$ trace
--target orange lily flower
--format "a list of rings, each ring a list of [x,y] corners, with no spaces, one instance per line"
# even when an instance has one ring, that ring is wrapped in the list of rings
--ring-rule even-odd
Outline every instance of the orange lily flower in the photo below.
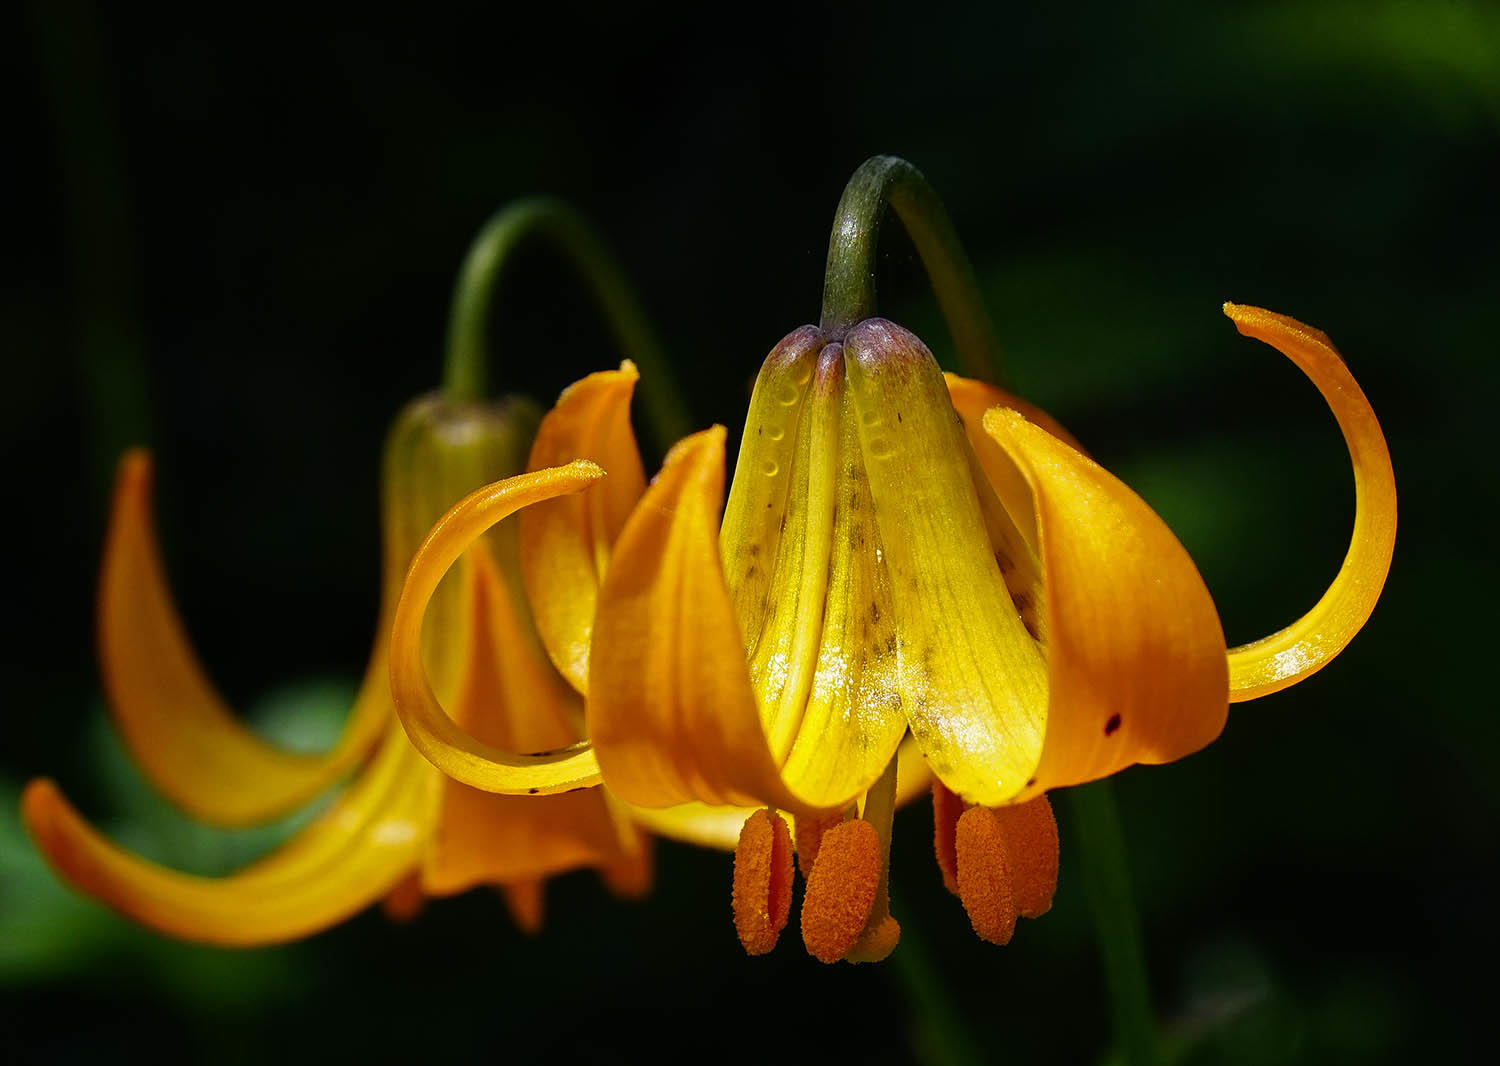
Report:
[[[121,463],[101,577],[99,630],[102,671],[113,717],[145,774],[174,802],[203,821],[238,826],[276,816],[313,797],[359,766],[358,775],[326,813],[275,853],[226,878],[200,878],[165,869],[119,848],[90,827],[49,779],[31,781],[23,797],[23,816],[40,849],[65,880],[147,926],[181,938],[227,945],[265,944],[317,932],[386,896],[393,914],[410,913],[425,895],[449,895],[483,882],[499,885],[518,924],[531,931],[541,920],[543,878],[575,867],[592,866],[621,894],[638,895],[650,885],[649,840],[601,789],[531,803],[479,792],[442,777],[418,756],[395,720],[389,692],[386,639],[407,561],[432,517],[471,487],[518,470],[539,418],[529,401],[456,405],[435,397],[417,400],[399,416],[384,453],[383,597],[370,664],[340,741],[323,756],[302,755],[273,747],[247,729],[214,690],[188,642],[168,591],[150,519],[151,463],[145,452],[131,452]],[[515,530],[502,528],[469,551],[460,581],[448,582],[437,597],[421,654],[465,727],[498,743],[529,749],[562,747],[578,740],[582,705],[543,655],[521,593]]]
[[[1184,548],[1137,494],[1089,459],[1047,415],[987,384],[944,376],[918,338],[885,320],[868,319],[835,338],[809,326],[790,334],[768,357],[756,385],[723,522],[725,430],[719,426],[680,441],[647,488],[624,414],[630,381],[600,373],[573,387],[543,423],[527,474],[475,492],[440,519],[416,553],[392,626],[392,688],[399,714],[418,749],[452,777],[492,792],[547,794],[605,781],[623,801],[648,809],[694,802],[740,809],[733,896],[737,931],[749,952],[769,951],[789,918],[794,859],[807,878],[800,926],[808,949],[822,961],[883,959],[900,937],[886,891],[890,827],[895,802],[922,774],[900,772],[898,753],[917,749],[933,774],[938,861],[980,936],[1004,944],[1017,920],[1049,908],[1057,873],[1057,832],[1044,792],[1190,754],[1219,736],[1230,704],[1291,686],[1332,660],[1368,618],[1390,567],[1396,498],[1388,451],[1370,405],[1326,336],[1280,314],[1226,304],[1237,328],[1288,355],[1319,388],[1335,414],[1355,465],[1356,515],[1350,549],[1338,576],[1308,615],[1266,639],[1228,650],[1212,599]],[[526,756],[472,737],[445,716],[424,675],[419,636],[429,596],[463,550],[495,522],[522,507],[523,568],[542,639],[562,673],[586,696],[587,744]]]

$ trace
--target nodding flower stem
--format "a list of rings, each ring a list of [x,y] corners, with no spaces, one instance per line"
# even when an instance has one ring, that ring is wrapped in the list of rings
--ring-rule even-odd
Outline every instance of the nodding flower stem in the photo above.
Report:
[[[481,399],[487,388],[486,349],[492,297],[497,282],[516,250],[534,238],[542,239],[564,254],[586,284],[624,356],[635,362],[641,373],[640,387],[646,422],[658,447],[663,451],[690,431],[691,422],[659,343],[628,277],[582,214],[554,198],[532,198],[516,202],[493,215],[473,241],[459,273],[451,306],[444,379],[444,395],[457,402]]]
[[[831,233],[824,285],[821,330],[837,339],[856,323],[876,313],[875,264],[880,226],[887,207],[895,212],[910,235],[926,269],[966,374],[1001,384],[1001,357],[995,329],[980,297],[975,274],[940,199],[920,171],[897,156],[875,156],[860,165],[844,189]],[[1088,894],[1103,956],[1106,983],[1118,1049],[1128,1066],[1155,1066],[1162,1060],[1155,1022],[1151,1009],[1141,935],[1131,890],[1124,840],[1110,782],[1104,781],[1071,789]]]
[[[875,263],[881,222],[888,207],[895,212],[914,242],[947,322],[964,373],[999,384],[1002,364],[995,328],[981,300],[974,271],[941,200],[921,172],[910,163],[895,156],[875,156],[863,163],[849,180],[840,201],[830,239],[824,285],[821,329],[836,339],[857,322],[876,314]]]

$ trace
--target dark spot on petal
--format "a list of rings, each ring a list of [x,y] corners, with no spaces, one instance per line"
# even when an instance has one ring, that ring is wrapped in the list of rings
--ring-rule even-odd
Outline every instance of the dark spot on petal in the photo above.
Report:
[[[1037,777],[1030,777],[1026,783],[1026,787],[1030,787],[1036,785]]]
[[[1104,732],[1106,736],[1114,734],[1119,728],[1121,724],[1121,716],[1118,714],[1114,714],[1107,721],[1104,728]]]
[[[760,552],[760,545],[758,543],[751,543],[746,550],[748,555],[753,558],[758,556]]]
[[[897,413],[898,424],[903,421],[901,413],[898,410]]]
[[[539,788],[533,787],[528,789],[528,794],[534,795],[539,793]]]

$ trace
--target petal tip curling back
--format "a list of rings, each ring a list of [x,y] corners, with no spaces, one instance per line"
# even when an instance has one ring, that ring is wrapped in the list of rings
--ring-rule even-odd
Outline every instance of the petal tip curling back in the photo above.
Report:
[[[96,623],[101,675],[111,716],[148,779],[179,807],[202,821],[229,826],[250,825],[284,814],[325,790],[363,759],[376,742],[391,712],[385,685],[364,684],[339,741],[326,753],[311,755],[279,749],[251,731],[220,696],[198,658],[171,595],[151,515],[154,466],[149,450],[134,447],[120,458],[100,571]]]
[[[1393,555],[1397,515],[1397,500],[1390,452],[1372,406],[1327,335],[1290,317],[1256,307],[1227,303],[1222,308],[1241,334],[1263,341],[1293,361],[1316,386],[1334,415],[1348,448],[1355,482],[1355,515],[1349,547],[1336,577],[1313,608],[1289,626],[1269,636],[1228,650],[1231,701],[1245,701],[1292,686],[1323,667],[1341,652],[1369,618],[1384,586]]]
[[[589,493],[543,501],[525,510],[520,518],[522,574],[537,629],[551,661],[578,692],[587,692],[588,657],[599,585],[616,538],[645,487],[644,470],[630,420],[630,409],[638,374],[628,359],[619,370],[593,373],[568,387],[540,424],[528,462],[528,470],[559,466],[579,457],[595,461],[610,473],[609,480]]]
[[[456,504],[431,529],[413,557],[392,624],[390,652],[390,684],[400,723],[419,752],[447,775],[474,788],[505,794],[544,794],[567,791],[599,784],[598,762],[587,744],[542,755],[517,755],[483,743],[458,726],[436,700],[422,660],[422,623],[429,602],[441,579],[470,545],[491,527],[523,507],[565,494],[581,492],[605,476],[605,470],[590,460],[576,460],[566,465],[529,472],[483,487]]]

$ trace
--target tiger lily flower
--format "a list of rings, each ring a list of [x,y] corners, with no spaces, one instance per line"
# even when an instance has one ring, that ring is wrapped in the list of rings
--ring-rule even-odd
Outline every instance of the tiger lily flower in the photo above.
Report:
[[[216,693],[188,643],[168,590],[150,519],[151,463],[145,452],[129,453],[121,463],[101,577],[99,622],[101,664],[111,713],[146,776],[177,804],[200,820],[237,826],[279,815],[358,769],[353,781],[327,812],[275,853],[226,878],[203,878],[164,869],[114,845],[86,823],[49,779],[33,780],[23,796],[23,816],[40,849],[65,880],[145,925],[181,938],[225,945],[259,945],[315,933],[388,895],[388,911],[409,914],[425,895],[448,895],[482,883],[497,884],[521,927],[534,930],[541,921],[543,879],[574,867],[593,867],[622,895],[638,895],[650,885],[649,840],[601,789],[531,803],[475,791],[441,776],[414,751],[395,718],[389,692],[386,637],[406,565],[423,530],[450,503],[471,487],[518,470],[540,415],[527,400],[457,405],[435,397],[415,401],[398,418],[384,452],[383,599],[370,665],[339,743],[319,757],[278,750],[249,731]],[[502,528],[468,552],[460,581],[449,582],[436,598],[422,656],[465,727],[496,742],[530,749],[566,746],[578,740],[582,705],[544,656],[520,591],[515,530]]]
[[[1261,641],[1228,650],[1212,598],[1184,548],[1139,496],[1098,465],[1051,418],[995,387],[943,374],[919,339],[887,320],[867,319],[834,336],[810,326],[793,332],[771,352],[756,383],[723,522],[725,429],[717,426],[680,441],[648,488],[623,413],[628,383],[598,374],[573,387],[543,423],[527,474],[478,490],[440,519],[416,553],[392,626],[392,686],[398,711],[418,748],[448,774],[488,791],[546,794],[598,783],[641,809],[696,803],[733,809],[741,822],[734,877],[735,927],[749,952],[769,951],[789,917],[794,862],[807,878],[800,926],[808,949],[822,961],[881,959],[895,947],[900,929],[889,911],[887,876],[892,810],[922,774],[901,772],[899,753],[916,749],[933,776],[938,861],[980,936],[1004,944],[1020,916],[1047,910],[1057,877],[1057,833],[1045,792],[1193,753],[1221,734],[1230,704],[1293,685],[1333,659],[1370,615],[1389,568],[1395,525],[1394,474],[1374,412],[1326,336],[1291,319],[1254,308],[1225,305],[1237,328],[1291,357],[1326,397],[1349,447],[1357,486],[1354,537],[1340,573],[1308,615]],[[422,613],[445,570],[492,524],[522,508],[522,566],[544,643],[562,673],[586,696],[587,745],[524,755],[474,738],[445,717],[421,666]]]

